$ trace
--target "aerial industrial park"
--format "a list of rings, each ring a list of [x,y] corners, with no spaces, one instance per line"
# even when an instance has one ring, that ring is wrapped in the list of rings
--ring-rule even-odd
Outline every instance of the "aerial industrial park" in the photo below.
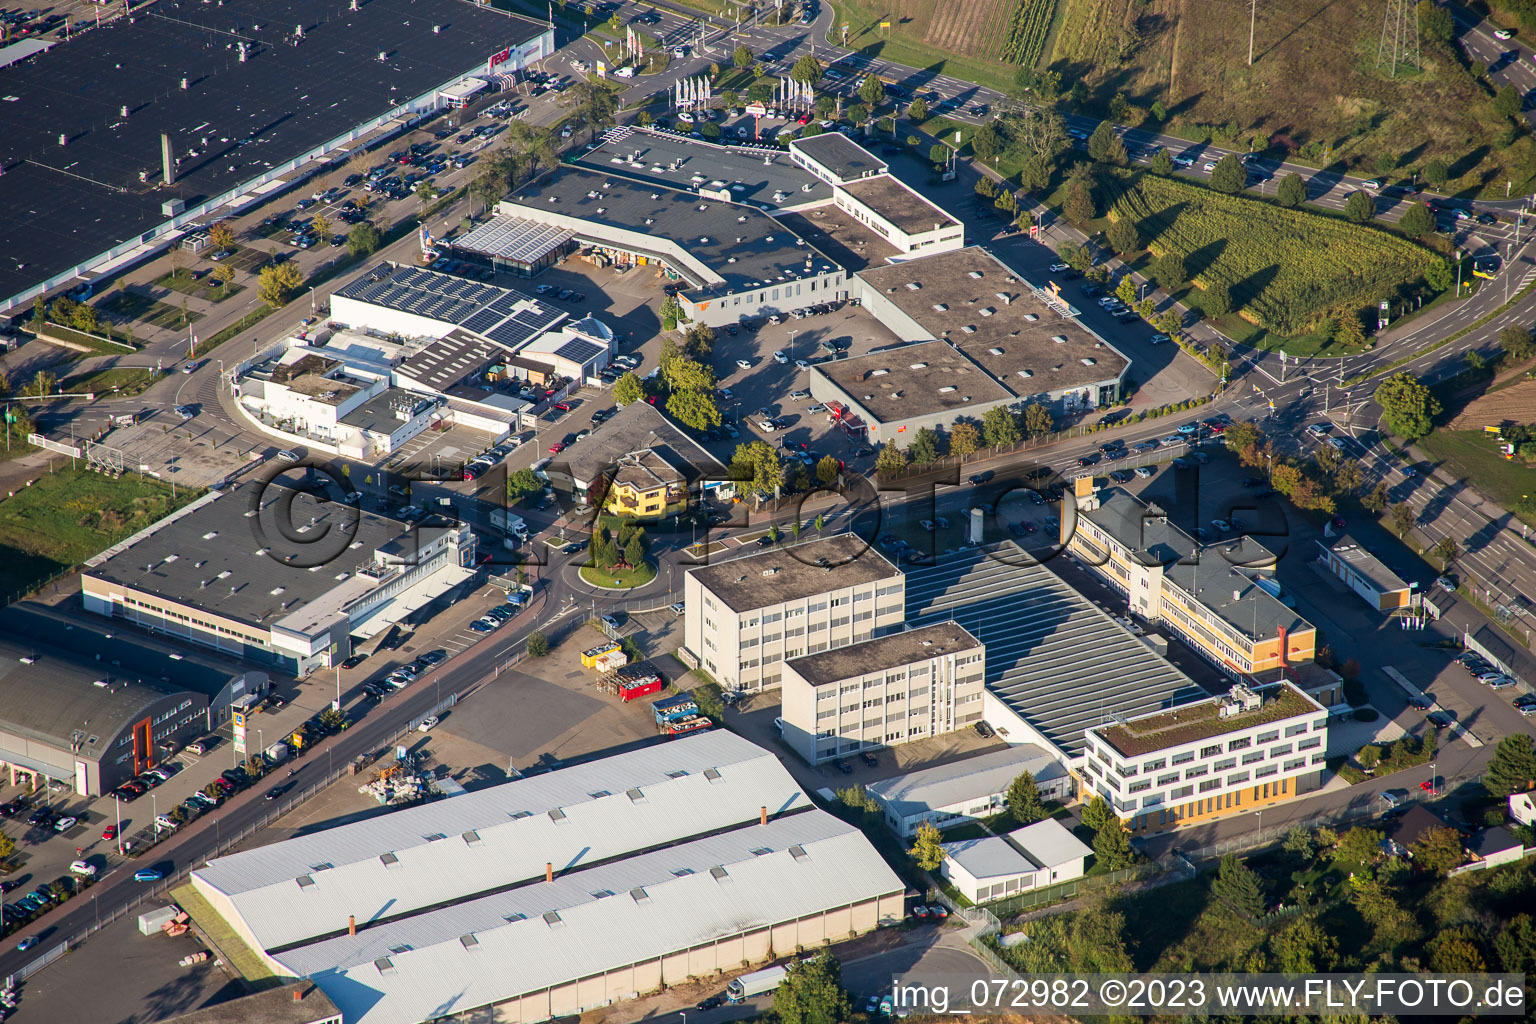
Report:
[[[1181,0],[1152,15],[1117,0],[868,1],[338,0],[324,7],[245,0],[73,1],[0,10],[0,410],[0,1021],[291,1024],[691,1020],[834,1024],[957,1014],[1249,1016],[1233,1007],[989,1002],[987,993],[1042,977],[1487,976],[1528,997],[1536,885],[1536,364],[1528,11],[1432,4],[1212,10]],[[1351,67],[1320,67],[1311,54],[1355,37]],[[1465,109],[1437,116],[1420,102],[1433,89]]]

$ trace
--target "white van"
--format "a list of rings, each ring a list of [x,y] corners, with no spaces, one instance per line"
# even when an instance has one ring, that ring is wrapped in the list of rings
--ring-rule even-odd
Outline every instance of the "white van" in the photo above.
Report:
[[[536,462],[530,467],[535,476],[542,480],[548,480],[546,472],[547,467],[553,462],[552,458],[545,457]]]

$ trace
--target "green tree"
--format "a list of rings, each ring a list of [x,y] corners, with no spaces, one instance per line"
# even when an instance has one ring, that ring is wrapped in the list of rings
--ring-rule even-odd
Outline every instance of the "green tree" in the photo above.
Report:
[[[1521,325],[1510,325],[1501,330],[1499,336],[1500,348],[1511,361],[1522,362],[1536,355],[1536,342],[1529,328]]]
[[[743,482],[748,490],[771,495],[783,485],[783,469],[777,453],[766,442],[755,440],[738,445],[731,462],[731,480]]]
[[[1443,876],[1467,859],[1462,847],[1460,834],[1455,829],[1448,827],[1437,827],[1427,831],[1410,846],[1414,866],[1427,873]]]
[[[1442,411],[1440,401],[1417,378],[1405,371],[1392,376],[1377,387],[1374,398],[1383,411],[1383,420],[1391,431],[1411,442],[1429,433],[1433,426],[1433,420]]]
[[[214,270],[212,274],[213,279],[222,286],[227,286],[233,279],[235,275],[235,270],[229,263],[225,262],[218,265]]]
[[[908,109],[908,119],[915,123],[919,123],[926,121],[929,115],[929,111],[928,106],[925,100],[919,97],[913,100]]]
[[[1173,175],[1174,171],[1173,159],[1166,148],[1161,148],[1151,157],[1150,168],[1154,173],[1165,176]]]
[[[542,658],[548,655],[551,649],[549,640],[541,630],[536,629],[526,637],[526,649],[529,656],[535,658]]]
[[[626,372],[615,384],[613,390],[613,397],[616,404],[622,406],[643,400],[645,396],[645,387],[640,377],[632,372]]]
[[[1142,243],[1136,227],[1128,217],[1122,217],[1110,223],[1106,231],[1106,238],[1111,248],[1119,255],[1124,257],[1141,249]]]
[[[986,411],[983,416],[981,429],[988,446],[996,448],[1017,445],[1023,438],[1017,422],[1011,412],[1000,406],[994,406]]]
[[[1381,853],[1382,832],[1364,827],[1354,827],[1340,837],[1336,852],[1336,858],[1346,864],[1369,864],[1377,860]]]
[[[1081,819],[1084,825],[1096,833],[1103,830],[1109,823],[1118,821],[1107,803],[1101,796],[1095,795],[1084,805],[1081,814]]]
[[[1095,834],[1093,847],[1098,863],[1112,870],[1128,867],[1136,861],[1136,855],[1129,842],[1129,838],[1120,822],[1116,819]]]
[[[695,390],[712,392],[717,384],[712,367],[686,355],[679,355],[662,364],[661,375],[670,390],[675,391]]]
[[[790,77],[799,83],[814,85],[821,80],[823,73],[823,68],[820,62],[810,54],[804,54],[796,61],[791,70]]]
[[[861,125],[868,121],[872,113],[870,109],[865,105],[861,103],[854,103],[848,109],[848,119],[853,123],[857,125]]]
[[[666,402],[667,412],[676,420],[696,430],[704,430],[721,425],[722,419],[712,391],[689,388],[672,391]]]
[[[937,827],[929,822],[922,822],[914,836],[914,846],[907,851],[924,871],[936,871],[942,863],[945,855],[941,845],[942,835]]]
[[[941,455],[938,436],[931,428],[923,427],[918,430],[908,448],[908,456],[912,464],[919,466],[928,465],[936,461]]]
[[[1170,251],[1159,258],[1153,269],[1153,275],[1159,285],[1166,290],[1173,291],[1187,282],[1188,277],[1182,255],[1175,251]]]
[[[1120,280],[1115,291],[1115,296],[1123,303],[1127,305],[1133,305],[1136,301],[1137,288],[1130,274],[1125,274]]]
[[[1366,510],[1378,515],[1386,508],[1389,502],[1389,489],[1385,482],[1379,482],[1373,490],[1361,498],[1362,505]]]
[[[1221,158],[1211,174],[1210,187],[1215,191],[1228,194],[1233,194],[1243,191],[1247,185],[1247,170],[1240,158],[1235,154],[1229,153]]]
[[[638,531],[630,537],[624,549],[624,559],[632,567],[639,567],[645,563],[648,545],[644,531]]]
[[[1463,925],[1439,933],[1425,945],[1433,971],[1449,974],[1482,974],[1487,968],[1476,936],[1469,926]]]
[[[1258,875],[1234,855],[1228,854],[1221,859],[1218,875],[1211,885],[1212,895],[1221,899],[1237,911],[1250,917],[1258,917],[1264,910],[1264,896],[1262,883]]]
[[[509,475],[507,483],[507,495],[509,501],[516,502],[543,491],[543,483],[528,467],[516,471]]]
[[[1084,223],[1091,220],[1097,215],[1091,185],[1085,177],[1077,177],[1070,182],[1062,211],[1069,220],[1079,223]]]
[[[1222,282],[1213,280],[1202,292],[1199,300],[1202,311],[1205,317],[1213,319],[1226,315],[1231,309],[1230,293],[1228,287]]]
[[[1011,817],[1020,825],[1029,825],[1048,817],[1047,811],[1034,777],[1029,771],[1023,771],[1014,779],[1005,795],[1005,805]]]
[[[1046,189],[1050,183],[1051,175],[1051,165],[1044,157],[1037,154],[1031,154],[1023,160],[1019,173],[1020,188],[1029,193],[1038,193]]]
[[[1495,113],[1504,118],[1514,118],[1520,114],[1523,98],[1521,91],[1515,85],[1506,83],[1497,90],[1493,97],[1492,106]]]
[[[1536,974],[1536,926],[1531,915],[1522,913],[1513,917],[1494,940],[1493,947],[1504,970],[1513,973],[1522,973],[1529,977]]]
[[[1282,178],[1277,186],[1276,197],[1279,204],[1287,208],[1295,208],[1300,206],[1307,200],[1307,189],[1305,183],[1299,174],[1293,172]]]
[[[1493,796],[1502,799],[1513,793],[1526,792],[1536,788],[1536,753],[1531,735],[1526,734],[1513,734],[1500,740],[1485,770],[1482,780],[1485,789]]]
[[[1117,138],[1109,121],[1101,121],[1090,136],[1087,147],[1090,158],[1099,163],[1109,162],[1112,143]]]
[[[15,841],[0,830],[0,864],[5,864],[14,856],[16,849]]]
[[[1024,409],[1022,419],[1024,432],[1031,437],[1040,437],[1050,433],[1055,429],[1054,419],[1049,410],[1044,405],[1037,403],[1030,403]]]
[[[928,154],[930,162],[936,166],[946,164],[949,160],[953,151],[947,146],[942,143],[936,143],[931,146]]]
[[[1176,309],[1170,308],[1158,316],[1156,325],[1159,331],[1168,335],[1173,338],[1177,338],[1181,334],[1183,327],[1183,315]]]
[[[1442,44],[1450,43],[1455,33],[1455,22],[1450,10],[1430,0],[1423,0],[1417,5],[1418,27],[1425,40]]]
[[[990,162],[995,159],[1001,147],[1001,140],[998,132],[992,122],[987,122],[976,129],[971,139],[972,150],[976,157],[985,162]]]
[[[991,199],[996,197],[997,193],[997,187],[991,178],[983,175],[978,177],[973,187],[976,194],[984,198]]]
[[[1388,515],[1389,522],[1393,530],[1402,538],[1406,538],[1409,532],[1416,523],[1416,515],[1406,503],[1395,503],[1390,509]]]
[[[382,242],[382,236],[378,228],[369,220],[364,220],[357,223],[349,230],[347,238],[347,247],[350,254],[355,257],[362,257],[370,255],[378,249]]]
[[[1448,535],[1440,540],[1434,547],[1431,553],[1442,561],[1442,571],[1448,570],[1451,563],[1455,561],[1459,554],[1458,546],[1453,537]]]
[[[838,461],[835,456],[829,454],[823,456],[816,464],[816,476],[819,482],[824,485],[830,485],[837,479],[839,472]]]
[[[755,58],[752,50],[743,44],[737,46],[733,52],[732,58],[733,62],[738,69],[744,70],[752,66]]]
[[[885,98],[885,88],[883,83],[875,74],[868,74],[859,87],[858,94],[865,104],[869,106],[872,110],[879,107]]]
[[[774,1015],[781,1024],[842,1024],[852,1018],[852,1008],[849,996],[841,981],[840,963],[830,951],[824,950],[812,959],[792,961],[787,967],[785,977],[774,993]]]
[[[981,448],[981,436],[977,427],[972,421],[957,421],[950,429],[949,446],[950,453],[958,457],[968,456]]]
[[[296,264],[290,261],[273,266],[269,265],[260,271],[258,282],[258,294],[261,300],[274,309],[280,308],[288,302],[296,290],[302,286],[303,278]]]
[[[1091,266],[1092,255],[1086,247],[1069,241],[1059,244],[1057,252],[1059,259],[1080,272],[1086,272]]]
[[[907,456],[896,444],[894,440],[888,440],[880,449],[876,459],[875,468],[878,474],[891,475],[899,473],[907,467]]]
[[[1345,204],[1344,211],[1347,218],[1354,223],[1363,223],[1374,218],[1376,211],[1374,198],[1367,192],[1363,190],[1357,190],[1348,197]]]
[[[1445,185],[1450,179],[1449,167],[1443,159],[1435,158],[1427,162],[1423,171],[1426,182],[1438,188]]]
[[[596,134],[614,125],[618,107],[618,97],[602,83],[579,79],[566,93],[565,107],[581,121],[589,131],[589,138],[595,138]]]
[[[1436,225],[1434,217],[1430,210],[1423,203],[1414,203],[1409,206],[1399,221],[1399,228],[1409,237],[1421,239],[1435,232]]]
[[[1275,968],[1278,972],[1293,974],[1308,974],[1331,970],[1337,961],[1337,943],[1331,934],[1310,917],[1299,919],[1270,937],[1269,944],[1275,959]]]

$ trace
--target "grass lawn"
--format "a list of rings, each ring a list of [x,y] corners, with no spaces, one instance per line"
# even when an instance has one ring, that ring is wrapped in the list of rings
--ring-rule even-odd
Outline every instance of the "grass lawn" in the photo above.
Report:
[[[610,589],[621,590],[634,588],[650,583],[658,575],[654,562],[647,561],[644,565],[631,569],[598,569],[591,567],[580,568],[580,577],[590,585]]]
[[[232,282],[228,285],[220,285],[210,272],[203,274],[195,280],[191,272],[185,269],[178,269],[160,277],[153,282],[157,286],[213,302],[219,302],[243,291],[243,287]]]
[[[1536,472],[1519,461],[1506,460],[1497,451],[1494,438],[1477,431],[1458,431],[1439,429],[1416,442],[1417,446],[1441,464],[1441,468],[1490,497],[1527,523],[1536,526],[1536,502],[1521,500],[1526,495],[1536,495]]]
[[[8,600],[30,586],[74,566],[126,536],[149,525],[197,496],[197,491],[178,489],[174,501],[170,487],[152,479],[126,475],[118,479],[82,470],[63,470],[41,476],[33,486],[20,489],[13,496],[0,501],[0,591]]]
[[[893,21],[890,11],[891,5],[868,0],[838,0],[831,4],[835,15],[828,40],[835,44],[843,44],[842,25],[848,24],[846,46],[871,56],[921,69],[930,77],[943,74],[1005,92],[1012,88],[1015,66],[998,60],[966,56],[943,50],[919,38],[909,38],[904,29],[883,30],[879,27],[882,21]],[[996,6],[988,0],[972,0],[972,5],[960,4],[954,7],[975,24],[987,23],[988,17],[972,17],[971,6],[989,8]]]
[[[82,374],[62,380],[59,390],[69,393],[91,392],[99,395],[113,391],[120,397],[137,394],[152,384],[157,378],[153,371],[146,368],[111,368]]]
[[[177,306],[125,289],[120,289],[98,303],[98,308],[117,319],[132,320],[167,329],[178,329],[185,326],[182,310]],[[194,322],[202,318],[202,313],[188,309],[187,319]]]

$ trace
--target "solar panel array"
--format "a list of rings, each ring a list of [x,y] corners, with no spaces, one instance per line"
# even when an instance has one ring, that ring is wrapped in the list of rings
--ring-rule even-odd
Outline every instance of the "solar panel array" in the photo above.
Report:
[[[598,354],[603,351],[604,347],[588,340],[579,338],[574,338],[558,349],[555,354],[574,363],[584,364]]]
[[[483,312],[484,308],[499,300],[506,299],[516,302],[520,296],[502,289],[461,278],[406,266],[382,267],[338,290],[337,295],[447,323],[460,324]]]
[[[457,241],[457,248],[494,256],[507,260],[532,264],[573,237],[573,233],[565,229],[520,218],[499,216]]]

